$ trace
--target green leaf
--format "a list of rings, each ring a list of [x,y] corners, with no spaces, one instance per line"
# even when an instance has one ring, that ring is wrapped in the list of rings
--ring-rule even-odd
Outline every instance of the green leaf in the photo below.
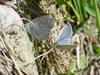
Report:
[[[96,46],[98,45],[93,45],[93,50],[96,54],[100,54],[100,47]]]
[[[86,11],[92,16],[96,17],[95,11],[93,7],[94,6],[92,6],[88,4],[88,5],[85,6]]]

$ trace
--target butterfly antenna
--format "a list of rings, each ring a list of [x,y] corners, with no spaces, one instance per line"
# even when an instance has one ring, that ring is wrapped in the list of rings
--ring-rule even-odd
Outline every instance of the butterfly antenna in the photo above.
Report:
[[[53,49],[52,47],[50,50],[36,57],[35,56],[35,60],[41,57],[42,57],[41,61],[39,62],[43,62],[42,61],[46,55],[50,53]]]

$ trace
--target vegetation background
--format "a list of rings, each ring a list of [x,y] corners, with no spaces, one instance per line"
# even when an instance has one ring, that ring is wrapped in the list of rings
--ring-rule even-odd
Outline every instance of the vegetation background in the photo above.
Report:
[[[17,12],[21,17],[27,19],[31,21],[32,20],[35,18],[45,15],[52,15],[55,20],[54,26],[52,30],[52,35],[49,36],[51,36],[48,40],[44,41],[38,41],[36,40],[32,41],[33,48],[34,52],[33,53],[35,57],[36,57],[50,50],[50,46],[51,47],[53,42],[58,34],[63,25],[67,23],[70,23],[72,27],[73,31],[72,43],[76,45],[75,47],[70,48],[70,47],[67,49],[66,50],[54,49],[48,54],[45,57],[41,63],[41,58],[39,58],[35,60],[36,62],[37,70],[39,74],[40,75],[100,75],[100,0],[15,0],[16,5],[11,5]],[[26,74],[21,71],[23,73],[18,74],[17,73],[14,75],[20,75],[20,74],[24,75],[28,75],[30,74]],[[22,21],[25,23],[26,23],[26,21]],[[31,37],[30,39],[32,40]],[[36,74],[31,74],[34,75]]]

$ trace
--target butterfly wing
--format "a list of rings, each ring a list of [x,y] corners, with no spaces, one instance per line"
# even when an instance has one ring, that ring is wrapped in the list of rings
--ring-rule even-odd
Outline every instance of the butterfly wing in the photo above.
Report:
[[[69,49],[73,47],[75,45],[71,45],[72,38],[66,38],[64,39],[59,41],[55,43],[56,48],[63,49],[64,50],[65,49]]]
[[[56,48],[65,49],[66,49],[71,45],[72,37],[72,29],[71,25],[66,25],[61,29],[60,34],[59,32],[57,39],[56,37],[55,45],[56,43]]]
[[[71,38],[66,38],[61,40],[56,43],[59,45],[71,45],[72,38],[70,37]]]
[[[47,39],[50,33],[51,33],[50,30],[52,29],[54,20],[51,16],[47,15],[45,16],[39,17],[33,20],[32,19],[32,23],[28,23],[26,28],[28,33],[34,38],[39,39],[37,40],[42,40]]]
[[[55,42],[59,42],[65,39],[73,37],[72,36],[72,29],[71,25],[64,25],[64,26],[59,33],[57,38],[56,38]]]

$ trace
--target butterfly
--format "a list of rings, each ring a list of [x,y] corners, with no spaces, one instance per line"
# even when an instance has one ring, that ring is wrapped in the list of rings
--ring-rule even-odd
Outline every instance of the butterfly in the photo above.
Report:
[[[55,40],[55,44],[54,42],[53,47],[61,49],[67,49],[73,47],[75,45],[71,45],[72,41],[72,32],[73,34],[72,30],[72,26],[69,24],[65,24],[61,30],[60,31],[56,39]]]
[[[33,22],[28,23],[24,26],[27,26],[25,27],[27,32],[34,38],[38,39],[39,40],[43,40],[48,38],[51,33],[51,31],[50,31],[53,27],[54,20],[51,16],[47,15],[43,16],[37,18],[33,20],[31,21]],[[52,46],[56,48],[65,49],[73,47],[73,45],[71,45],[72,39],[72,26],[69,24],[65,24],[61,30],[60,31],[58,35],[55,40],[54,44]]]
[[[49,36],[51,34],[51,30],[53,27],[54,19],[50,16],[48,15],[44,15],[46,16],[42,16],[37,18],[33,20],[31,20],[33,21],[26,24],[25,25],[26,30],[32,37],[33,38],[37,39],[41,41],[42,40],[46,40]]]
[[[75,47],[76,45],[73,45],[71,44],[72,43],[72,26],[70,24],[65,24],[62,29],[60,31],[57,37],[56,37],[54,44],[52,45],[52,48],[49,51],[43,54],[41,54],[40,56],[36,57],[36,60],[37,58],[42,57],[41,62],[43,60],[43,58],[53,50],[53,48],[58,48],[63,50],[68,49]],[[42,56],[43,56],[43,57]]]

